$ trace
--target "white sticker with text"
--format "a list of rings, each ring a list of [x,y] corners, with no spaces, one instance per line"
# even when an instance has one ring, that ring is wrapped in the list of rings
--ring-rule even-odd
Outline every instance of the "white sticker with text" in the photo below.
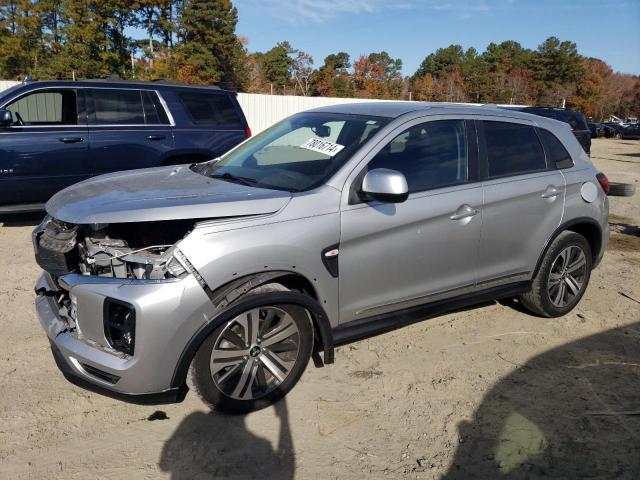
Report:
[[[341,151],[344,147],[343,145],[332,143],[327,141],[321,140],[314,138],[310,138],[304,143],[300,147],[311,150],[328,155],[328,156],[332,157]]]

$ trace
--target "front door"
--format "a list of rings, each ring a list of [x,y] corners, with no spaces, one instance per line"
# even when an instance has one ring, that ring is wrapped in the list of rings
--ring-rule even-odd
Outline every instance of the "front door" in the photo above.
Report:
[[[58,191],[89,176],[87,161],[88,148],[86,124],[78,124],[78,107],[76,90],[63,88],[37,90],[12,100],[2,107],[12,112],[14,122],[10,127],[0,128],[0,205],[33,204],[42,204]]]
[[[341,239],[339,249],[340,298],[341,323],[398,310],[473,291],[481,225],[482,187],[475,180],[475,132],[464,120],[438,120],[426,122],[415,121],[408,127],[390,135],[393,139],[380,149],[368,164],[366,169],[387,168],[402,172],[407,179],[410,195],[404,203],[356,202],[344,206],[341,215]],[[358,188],[357,179],[352,187]]]

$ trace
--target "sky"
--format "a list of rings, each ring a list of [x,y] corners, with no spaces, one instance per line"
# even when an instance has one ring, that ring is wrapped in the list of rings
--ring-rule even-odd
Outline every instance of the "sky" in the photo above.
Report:
[[[321,0],[234,0],[239,14],[237,33],[247,37],[249,51],[267,51],[278,42],[287,40],[296,48],[311,54],[318,68],[328,54],[346,50],[353,60],[360,55],[385,50],[394,58],[403,59],[403,75],[412,75],[426,56],[439,48],[459,43],[465,48],[474,47],[481,53],[490,42],[498,43],[505,40],[515,40],[525,47],[534,49],[550,36],[575,42],[581,55],[599,58],[610,64],[615,71],[639,75],[640,71],[640,0],[536,0]]]

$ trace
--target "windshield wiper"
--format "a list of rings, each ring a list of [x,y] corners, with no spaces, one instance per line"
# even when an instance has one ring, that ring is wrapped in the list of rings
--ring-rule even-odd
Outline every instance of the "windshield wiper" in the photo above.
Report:
[[[228,172],[224,172],[223,174],[215,175],[210,175],[211,178],[235,181],[251,186],[257,183],[256,179],[245,177],[240,176],[236,176]]]

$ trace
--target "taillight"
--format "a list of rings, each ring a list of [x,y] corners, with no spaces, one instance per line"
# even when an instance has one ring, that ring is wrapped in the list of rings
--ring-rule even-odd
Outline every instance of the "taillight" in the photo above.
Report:
[[[605,194],[609,195],[610,186],[609,181],[605,174],[601,172],[599,172],[596,176],[597,179]]]
[[[245,132],[246,138],[250,138],[252,135],[252,133],[250,127],[247,127],[245,130]]]

